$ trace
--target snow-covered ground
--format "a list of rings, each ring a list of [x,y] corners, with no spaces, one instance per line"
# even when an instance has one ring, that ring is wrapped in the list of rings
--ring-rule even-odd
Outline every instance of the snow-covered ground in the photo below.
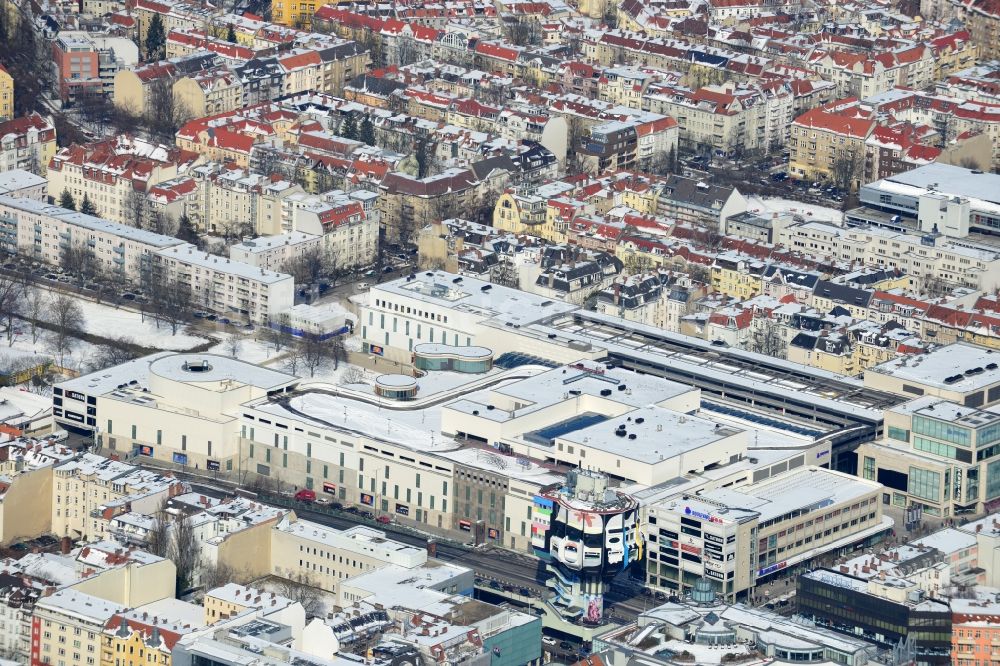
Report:
[[[26,322],[19,320],[15,322],[15,331],[19,332],[14,335],[12,344],[8,344],[6,332],[0,333],[0,358],[4,359],[19,360],[34,356],[52,359],[55,363],[59,361],[58,356],[52,349],[50,342],[52,333],[43,329],[37,329],[37,340],[33,341],[31,336],[30,325]],[[62,360],[64,367],[74,370],[85,370],[96,354],[98,347],[82,340],[75,340],[71,350]]]
[[[809,220],[834,222],[841,225],[844,220],[844,212],[835,209],[786,199],[770,197],[748,196],[748,211],[756,213],[789,213],[801,215]]]
[[[373,393],[372,386],[376,377],[382,373],[369,370],[342,361],[335,370],[331,364],[317,371],[314,377],[310,377],[307,369],[301,367],[297,370],[304,383],[313,382],[341,385],[348,385],[347,379],[360,381],[349,384],[353,389],[364,392]],[[281,370],[279,361],[276,368]]]
[[[273,345],[260,340],[252,334],[245,336],[227,332],[212,333],[214,337],[218,337],[221,341],[208,349],[208,353],[216,354],[224,356],[234,356],[240,360],[251,363],[271,366],[278,370],[282,370],[278,357],[288,351],[284,348],[279,352],[275,352]],[[234,350],[230,341],[234,336],[239,337],[238,349]]]
[[[136,343],[145,347],[154,347],[161,350],[178,351],[190,349],[206,342],[203,337],[187,333],[185,327],[179,328],[177,334],[173,335],[170,325],[162,322],[158,325],[152,318],[133,311],[81,299],[77,301],[83,310],[86,332],[108,338],[129,337]]]

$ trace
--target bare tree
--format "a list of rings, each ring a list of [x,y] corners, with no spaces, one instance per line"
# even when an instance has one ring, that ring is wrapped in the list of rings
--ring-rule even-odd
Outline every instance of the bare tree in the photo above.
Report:
[[[284,323],[280,316],[271,325],[263,330],[262,336],[266,344],[272,347],[276,354],[280,353],[283,349],[293,344],[294,340],[290,334],[281,329],[281,325]]]
[[[22,280],[12,277],[1,277],[0,282],[0,317],[5,325],[8,344],[12,346],[14,339],[15,323],[18,317],[22,316],[25,309],[25,296],[26,286]]]
[[[241,241],[245,237],[253,235],[255,231],[254,223],[246,220],[234,219],[222,220],[216,227],[215,232],[222,238],[226,245]]]
[[[831,181],[839,188],[845,190],[853,190],[858,181],[862,176],[863,160],[854,149],[844,149],[841,155],[836,158],[833,163],[832,168]]]
[[[46,293],[42,290],[33,286],[29,286],[26,291],[24,299],[22,312],[24,317],[28,323],[33,345],[37,343],[40,331],[38,323],[45,309]]]
[[[78,336],[85,330],[85,318],[81,307],[76,297],[62,293],[52,296],[48,305],[48,321],[52,327],[49,342],[49,346],[59,360],[59,365],[65,367],[65,358],[78,343]]]
[[[169,541],[168,558],[176,565],[176,593],[178,597],[193,586],[194,577],[197,571],[200,559],[199,547],[191,518],[184,516],[172,522],[171,537]]]
[[[100,346],[97,350],[88,360],[86,364],[87,371],[92,372],[119,365],[136,359],[139,355],[136,350],[138,346],[132,338],[126,337],[120,337],[108,343]]]
[[[321,593],[318,587],[306,576],[299,574],[293,579],[282,578],[275,587],[276,594],[283,596],[295,602],[301,603],[306,612],[307,618],[315,617],[324,611]]]
[[[513,288],[517,288],[519,284],[519,278],[517,270],[510,258],[505,256],[501,258],[499,262],[491,268],[491,274],[490,281],[499,285]]]
[[[231,333],[224,341],[223,346],[228,356],[236,359],[242,351],[247,336],[242,330],[238,330]]]
[[[162,500],[154,516],[154,522],[152,527],[146,537],[146,549],[152,554],[157,556],[166,558],[169,554],[170,542],[170,517],[166,509],[166,502]]]
[[[301,348],[299,341],[293,341],[288,347],[282,363],[284,371],[296,377],[303,366]]]
[[[179,227],[178,222],[175,218],[161,211],[155,210],[151,210],[146,217],[145,229],[164,235],[171,236],[176,236]]]
[[[204,565],[201,569],[199,578],[200,586],[206,591],[214,589],[236,581],[238,576],[237,571],[231,567],[223,563],[216,563],[214,564]]]
[[[959,166],[972,170],[982,170],[983,166],[977,158],[971,156],[967,156],[960,159],[958,163]]]
[[[334,370],[338,369],[341,362],[346,362],[347,358],[347,353],[343,337],[342,335],[337,335],[328,340],[328,349],[329,359],[332,361]]]
[[[762,316],[753,322],[751,333],[745,344],[745,348],[750,351],[777,358],[784,358],[787,352],[781,326],[776,320]]]
[[[162,321],[170,326],[172,335],[176,335],[182,326],[187,323],[191,308],[192,297],[190,287],[188,283],[176,277],[164,277],[162,270],[153,271],[161,275],[161,279],[154,281],[150,286],[150,304],[152,312],[158,324]]]
[[[518,16],[505,18],[505,25],[508,41],[519,46],[527,46],[540,45],[542,41],[542,34],[540,25],[536,19],[527,17]]]
[[[182,100],[173,94],[172,81],[165,78],[155,82],[150,89],[150,102],[147,108],[146,119],[150,131],[163,138],[172,139],[179,128],[193,116]]]
[[[341,378],[339,384],[344,385],[357,384],[364,383],[366,378],[363,370],[356,366],[351,366],[346,369]]]
[[[145,193],[134,189],[130,189],[127,194],[123,203],[123,220],[125,224],[139,228],[145,228],[149,206]]]
[[[285,261],[280,270],[293,276],[297,285],[303,285],[317,282],[325,271],[325,256],[321,248],[317,247],[306,251],[300,255]]]
[[[309,371],[309,376],[314,377],[317,372],[325,368],[333,359],[332,346],[312,336],[307,335],[300,339],[297,345],[297,349],[303,368]]]
[[[937,275],[928,275],[923,278],[923,290],[929,298],[935,299],[945,297],[954,289],[954,285]]]
[[[709,284],[711,280],[711,268],[703,264],[688,262],[686,266],[685,271],[691,280],[703,284]]]

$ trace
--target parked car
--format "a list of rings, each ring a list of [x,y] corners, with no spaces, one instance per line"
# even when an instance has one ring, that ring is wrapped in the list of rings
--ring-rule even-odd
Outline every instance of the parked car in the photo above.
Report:
[[[388,524],[392,522],[391,516],[385,514],[377,517],[377,522],[384,524]]]
[[[295,493],[294,498],[296,501],[305,502],[316,502],[316,494],[314,490],[308,489],[302,489]]]

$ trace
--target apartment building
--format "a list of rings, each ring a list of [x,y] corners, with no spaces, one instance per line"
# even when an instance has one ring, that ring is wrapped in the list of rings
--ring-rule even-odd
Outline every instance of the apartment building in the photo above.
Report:
[[[154,515],[168,498],[183,491],[184,484],[174,478],[89,453],[85,453],[59,464],[53,470],[50,531],[54,534],[87,541],[102,540],[110,536],[110,523],[114,517],[129,510]],[[64,393],[62,398],[56,397],[56,401],[63,402],[69,397]]]
[[[651,504],[647,509],[648,549],[646,581],[650,587],[681,595],[689,592],[700,579],[706,577],[714,581],[720,594],[730,600],[750,594],[773,574],[807,566],[813,558],[826,553],[850,552],[859,544],[868,544],[880,540],[892,527],[891,520],[883,519],[879,484],[827,469],[811,466],[800,467],[759,482],[734,488],[718,488],[701,492],[694,496],[677,496]]]
[[[191,305],[215,312],[233,314],[255,324],[266,324],[274,316],[289,309],[294,303],[294,278],[290,275],[252,266],[201,251],[189,244],[182,244],[161,249],[154,257],[155,270],[167,280],[175,280],[186,285],[191,291]]]
[[[184,77],[195,77],[204,72],[215,70],[222,66],[222,60],[217,54],[199,50],[190,54],[169,59],[145,64],[139,67],[122,69],[115,74],[112,86],[115,105],[139,116],[147,114],[153,105],[166,103],[167,99],[178,102],[185,101],[183,97],[174,97],[173,84]],[[198,101],[189,98],[187,102]],[[185,109],[186,114],[192,109]]]
[[[655,212],[657,216],[675,220],[680,223],[686,223],[711,229],[723,229],[729,216],[746,212],[748,203],[737,188],[710,184],[694,179],[670,174],[655,188],[658,198]]]
[[[649,113],[650,118],[629,118],[621,120],[610,120],[592,125],[589,129],[589,136],[581,137],[575,151],[582,160],[582,166],[586,171],[595,175],[601,175],[610,171],[627,170],[676,153],[678,144],[678,123],[672,117]]]
[[[13,78],[5,67],[0,66],[0,122],[5,122],[13,118],[14,114],[14,85]]]
[[[0,200],[0,241],[7,251],[23,255],[53,265],[60,265],[65,252],[69,249],[88,251],[108,274],[139,282],[152,271],[155,253],[166,248],[183,244],[180,240],[134,227],[116,224],[100,218],[65,209],[35,200],[1,195]]]
[[[243,87],[241,79],[225,66],[199,71],[179,78],[172,84],[172,93],[174,100],[181,105],[184,110],[193,117],[199,117],[232,111],[243,106]]]
[[[794,97],[785,87],[767,87],[730,84],[695,89],[653,86],[643,100],[645,107],[654,112],[666,114],[677,119],[680,131],[680,148],[690,152],[703,153],[709,148],[713,155],[728,157],[744,151],[769,151],[786,143],[788,126],[791,122]]]
[[[610,286],[599,292],[597,299],[597,311],[610,315],[623,317],[624,319],[672,331],[679,331],[681,317],[690,313],[695,299],[706,294],[706,286],[694,282],[684,273],[675,274],[665,270],[655,270],[616,278]]]
[[[277,271],[282,270],[291,262],[322,252],[323,248],[323,238],[318,235],[299,232],[289,232],[270,236],[263,236],[232,245],[229,249],[229,256],[233,259],[251,266]]]
[[[160,601],[113,615],[101,635],[101,664],[116,664],[120,666],[145,666],[151,664],[172,665],[173,650],[182,637],[193,634],[203,629],[202,606],[176,599],[165,599]]]
[[[941,236],[921,235],[874,227],[862,227],[846,228],[819,222],[805,222],[790,225],[779,232],[778,242],[787,247],[844,261],[895,269],[921,279],[941,279],[951,284],[989,291],[1000,287],[1000,253],[990,246],[966,240],[958,241]]]
[[[71,105],[88,96],[110,95],[113,91],[115,76],[120,70],[134,68],[138,61],[139,49],[130,39],[123,37],[92,35],[82,31],[61,30],[52,43],[52,58],[57,80],[58,93],[64,104]]]
[[[1000,164],[1000,103],[991,99],[967,99],[960,92],[958,97],[932,94],[918,90],[895,89],[884,94],[864,99],[862,104],[882,115],[890,115],[897,120],[919,125],[925,125],[937,134],[936,146],[943,150],[941,159],[950,163],[960,163],[964,157],[979,162],[979,168],[986,170]],[[992,148],[985,156],[980,153],[975,135],[983,135]]]
[[[108,621],[115,615],[126,610],[122,605],[68,588],[41,599],[36,603],[32,623],[32,636],[30,660],[31,666],[98,666],[101,662],[101,635]]]
[[[246,19],[230,14],[224,18],[230,19],[223,29],[227,32],[231,24],[237,32],[237,43],[232,43],[210,30],[208,34],[199,28],[183,28],[170,31],[166,36],[165,55],[167,60],[186,57],[198,51],[208,51],[220,57],[225,64],[235,67],[253,59],[261,49],[259,45],[249,44],[239,28],[241,22],[235,19]],[[222,26],[212,26],[217,30]]]
[[[151,21],[154,15],[159,15],[164,28],[164,33],[169,34],[172,30],[210,24],[214,16],[221,13],[221,10],[200,5],[181,2],[161,2],[157,0],[136,0],[132,8],[132,13],[137,23],[136,30],[138,38],[138,43],[145,44],[147,32]]]
[[[315,235],[321,239],[323,251],[333,266],[340,270],[348,270],[370,265],[375,261],[379,236],[379,214],[376,194],[365,190],[356,190],[348,194],[336,191],[328,193],[317,200],[302,203],[294,202],[293,225],[297,232]]]
[[[333,4],[332,0],[309,0],[302,2],[287,0],[275,0],[272,9],[272,19],[276,24],[303,29],[307,29],[311,26],[312,18],[318,9],[327,5]]]
[[[301,628],[304,623],[305,614],[301,604],[283,596],[246,585],[228,583],[222,586],[207,590],[203,599],[203,617],[205,625],[213,625],[244,614],[248,611],[264,611],[264,614],[277,620],[292,620],[292,626]],[[294,617],[300,613],[302,617]]]
[[[426,221],[453,217],[462,210],[473,210],[477,203],[480,182],[471,169],[451,168],[437,175],[419,179],[402,172],[390,172],[380,183],[378,206],[382,226],[389,241],[410,241]]]
[[[197,155],[176,148],[150,143],[142,139],[126,135],[120,135],[113,138],[85,146],[75,145],[64,148],[55,154],[50,161],[47,176],[49,183],[48,195],[52,200],[58,201],[63,191],[69,191],[76,202],[81,202],[86,196],[93,203],[102,218],[122,224],[139,225],[139,209],[134,202],[137,195],[147,191],[151,186],[176,177],[197,161]]]
[[[265,123],[258,119],[256,114],[232,112],[208,116],[190,121],[181,127],[176,134],[176,142],[181,149],[201,155],[207,160],[223,163],[231,162],[240,168],[247,169],[250,165],[251,155],[256,144],[271,143],[291,126],[297,119],[298,115],[289,111],[283,112],[275,110],[275,114],[271,115],[275,123]]]
[[[359,524],[346,530],[339,530],[302,520],[295,520],[286,515],[272,530],[271,549],[272,574],[293,580],[307,580],[308,584],[339,595],[341,584],[354,577],[390,565],[413,569],[427,563],[427,549],[405,545],[387,538],[385,533]]]
[[[0,470],[8,481],[0,499],[0,543],[9,544],[23,538],[32,538],[52,531],[50,519],[53,494],[53,466],[72,457],[72,451],[59,444],[26,440],[11,440],[0,445]]]
[[[796,179],[829,181],[845,188],[856,189],[864,177],[865,145],[876,126],[876,120],[864,115],[841,114],[837,110],[837,105],[851,103],[851,100],[842,100],[833,104],[813,109],[796,118],[792,124],[788,143],[789,161],[789,175]]]
[[[51,119],[41,116],[37,112],[0,123],[0,171],[23,170],[44,176],[47,171],[49,163],[57,151],[56,131]]]

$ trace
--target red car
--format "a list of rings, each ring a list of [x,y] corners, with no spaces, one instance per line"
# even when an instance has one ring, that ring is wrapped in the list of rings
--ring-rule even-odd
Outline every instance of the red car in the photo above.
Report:
[[[376,518],[377,522],[384,524],[389,524],[392,520],[391,516],[387,515],[381,515]]]
[[[314,502],[316,499],[316,495],[315,491],[308,489],[302,489],[295,493],[294,498],[296,501],[305,502]]]

